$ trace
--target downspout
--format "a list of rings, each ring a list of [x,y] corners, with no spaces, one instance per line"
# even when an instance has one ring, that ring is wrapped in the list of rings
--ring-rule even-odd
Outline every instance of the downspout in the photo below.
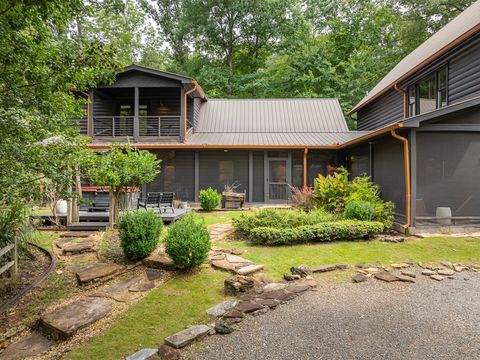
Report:
[[[184,119],[183,138],[183,143],[187,142],[186,141],[187,127],[187,111],[188,105],[187,96],[191,93],[197,90],[197,84],[193,79],[192,82],[194,86],[194,88],[184,93]]]
[[[411,195],[410,172],[410,164],[409,147],[409,143],[408,139],[396,133],[395,129],[391,129],[391,134],[394,138],[399,140],[403,142],[404,158],[404,168],[405,184],[406,200],[405,198],[406,204],[406,223],[402,226],[406,230],[410,227],[411,217]]]
[[[306,148],[304,149],[303,162],[303,188],[306,189],[307,187],[307,166],[308,152],[308,148]]]

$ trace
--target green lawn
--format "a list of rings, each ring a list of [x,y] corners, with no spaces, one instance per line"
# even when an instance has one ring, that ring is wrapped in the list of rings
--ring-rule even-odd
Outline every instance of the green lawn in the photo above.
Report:
[[[152,291],[145,299],[122,314],[116,323],[104,333],[77,347],[65,356],[66,359],[89,359],[93,358],[112,359],[119,359],[144,347],[158,347],[165,337],[192,324],[204,323],[208,320],[205,314],[207,308],[225,299],[222,293],[223,281],[229,274],[204,266],[199,272],[174,278],[159,288]],[[375,263],[388,264],[392,262],[411,261],[433,262],[448,261],[480,264],[480,239],[469,237],[458,238],[450,237],[440,237],[414,240],[403,243],[386,243],[377,241],[361,242],[343,242],[277,247],[267,247],[251,246],[243,241],[235,240],[226,240],[215,242],[215,246],[227,248],[237,248],[247,250],[244,257],[266,266],[265,274],[272,279],[279,279],[291,266],[303,264],[314,265],[337,263],[347,263],[353,265],[357,263]],[[225,222],[242,213],[238,211],[226,212],[202,213],[208,225]],[[326,275],[318,275],[319,280],[334,277],[341,280],[348,281],[351,271],[336,272]]]
[[[204,212],[198,212],[204,219],[207,226],[218,223],[224,223],[230,221],[231,219],[239,217],[241,214],[249,210],[240,211],[242,210],[239,210],[235,211],[216,211],[208,213]]]

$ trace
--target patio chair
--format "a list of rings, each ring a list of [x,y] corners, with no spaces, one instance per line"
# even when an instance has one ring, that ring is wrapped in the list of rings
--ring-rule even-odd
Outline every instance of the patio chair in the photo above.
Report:
[[[146,196],[146,198],[138,198],[137,207],[137,209],[144,208],[145,210],[152,209],[160,209],[160,204],[161,192],[148,192]]]
[[[162,192],[160,197],[159,204],[160,211],[161,213],[162,208],[165,213],[169,208],[174,214],[175,210],[174,212],[173,202],[175,198],[175,193],[173,192]]]

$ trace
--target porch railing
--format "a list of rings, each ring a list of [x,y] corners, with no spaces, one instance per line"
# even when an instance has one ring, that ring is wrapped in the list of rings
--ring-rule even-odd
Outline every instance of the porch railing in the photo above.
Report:
[[[180,116],[139,116],[139,135],[142,137],[149,137],[172,136],[180,136]]]
[[[134,116],[95,116],[93,123],[93,136],[104,137],[124,137],[128,136],[133,137],[134,133]]]

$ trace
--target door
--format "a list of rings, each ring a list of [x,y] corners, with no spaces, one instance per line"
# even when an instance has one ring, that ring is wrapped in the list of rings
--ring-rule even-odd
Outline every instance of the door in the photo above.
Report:
[[[268,174],[267,178],[268,194],[268,202],[280,202],[287,201],[289,192],[288,185],[287,163],[287,159],[268,159]]]

